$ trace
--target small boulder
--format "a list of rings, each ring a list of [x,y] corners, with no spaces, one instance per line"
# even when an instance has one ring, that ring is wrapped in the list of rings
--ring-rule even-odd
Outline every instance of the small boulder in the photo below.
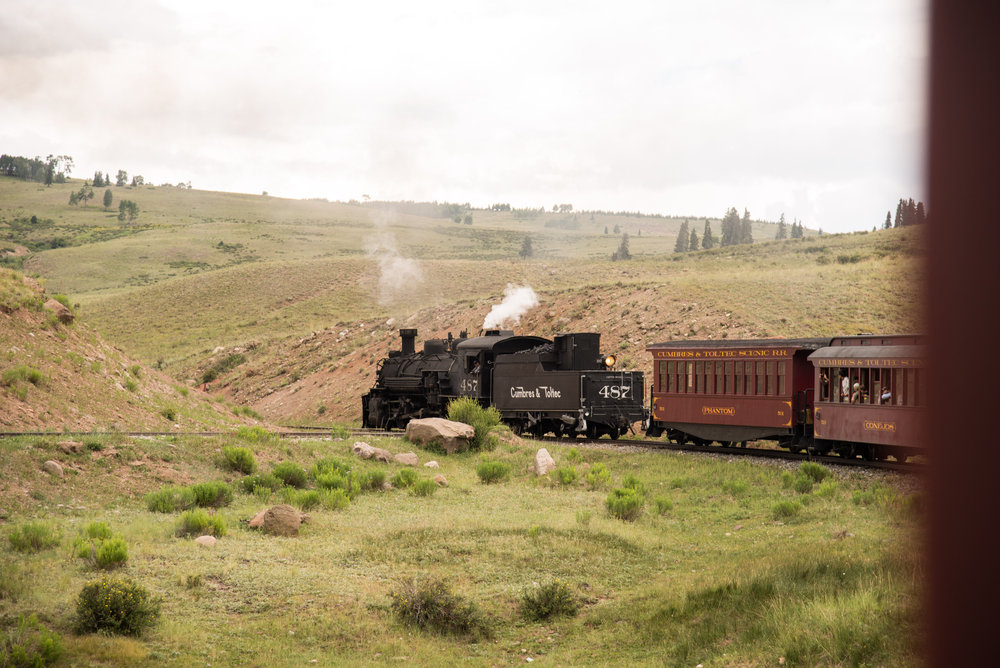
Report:
[[[258,513],[249,521],[248,526],[255,529],[260,528],[263,523],[264,516],[268,510],[266,508]]]
[[[474,428],[463,423],[447,420],[443,418],[425,418],[412,420],[407,424],[406,437],[410,442],[421,445],[437,443],[449,454],[468,450],[475,434]]]
[[[375,448],[365,442],[355,442],[352,449],[353,453],[363,459],[371,459],[375,454]]]
[[[399,453],[394,456],[394,460],[398,463],[409,466],[418,466],[419,464],[418,456],[412,452],[406,453]]]
[[[51,475],[62,478],[64,475],[63,467],[57,462],[53,460],[46,460],[43,465],[43,470]]]
[[[393,454],[387,450],[379,448],[373,448],[374,452],[373,458],[377,461],[388,463],[392,462],[393,458]]]
[[[303,520],[303,514],[289,504],[280,504],[264,511],[259,527],[266,533],[281,536],[296,536],[300,525]]]
[[[428,468],[434,469],[438,469],[439,465],[437,461],[436,460],[432,460],[425,463],[424,466]]]
[[[71,310],[55,299],[49,299],[44,305],[45,308],[53,312],[61,323],[67,324],[72,323],[75,317]]]
[[[193,540],[194,542],[202,546],[207,547],[213,547],[217,543],[217,539],[213,536],[209,535],[202,535]]]
[[[448,483],[445,476],[443,474],[439,474],[433,478],[434,482],[441,487],[447,487]]]
[[[536,454],[534,462],[534,471],[537,476],[544,476],[556,468],[556,465],[554,460],[545,448],[540,448]]]
[[[67,454],[78,454],[82,449],[82,443],[70,440],[68,441],[60,441],[57,445],[61,451]]]

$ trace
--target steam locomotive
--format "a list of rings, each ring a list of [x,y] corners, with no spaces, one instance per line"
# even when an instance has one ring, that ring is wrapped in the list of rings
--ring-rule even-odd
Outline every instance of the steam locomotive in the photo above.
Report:
[[[400,329],[401,348],[378,362],[375,385],[362,398],[363,425],[370,428],[404,428],[410,419],[446,416],[449,402],[459,397],[471,397],[485,406],[494,406],[513,431],[539,436],[550,433],[560,436],[617,437],[633,425],[646,419],[643,372],[615,370],[615,356],[600,354],[600,333],[573,333],[557,335],[551,340],[535,336],[515,336],[513,331],[493,329],[471,339],[464,331],[456,338],[425,340],[422,352],[415,349],[416,329]]]

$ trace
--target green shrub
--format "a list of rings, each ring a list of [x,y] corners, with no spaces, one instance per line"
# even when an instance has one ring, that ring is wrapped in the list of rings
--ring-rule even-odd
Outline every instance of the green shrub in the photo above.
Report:
[[[401,469],[390,481],[393,486],[397,488],[407,488],[413,485],[418,479],[417,473],[412,469]]]
[[[827,498],[831,498],[835,496],[837,492],[838,486],[837,481],[830,479],[822,481],[816,490],[817,495]]]
[[[246,476],[239,481],[239,485],[245,493],[255,493],[255,490],[263,488],[271,491],[275,491],[281,488],[284,483],[270,472],[265,474],[255,474]]]
[[[229,505],[233,499],[233,491],[229,484],[222,481],[213,481],[203,483],[193,484],[190,488],[194,496],[196,505],[200,507],[223,507]]]
[[[138,383],[134,380],[130,379],[126,379],[124,385],[126,390],[130,392],[135,393],[138,389]]]
[[[350,429],[347,427],[340,424],[335,423],[331,429],[331,435],[333,439],[339,439],[344,440],[350,438]]]
[[[610,484],[611,476],[609,471],[603,463],[598,462],[593,465],[586,475],[585,479],[588,487],[595,490],[603,488]]]
[[[133,364],[129,369],[132,376],[139,379],[141,372],[141,366],[137,364]]]
[[[328,457],[316,461],[310,469],[310,475],[315,481],[320,475],[332,473],[336,473],[342,476],[346,477],[351,470],[350,465],[340,459]]]
[[[852,502],[856,505],[861,505],[868,506],[875,503],[875,493],[869,490],[855,490],[852,494]]]
[[[355,476],[357,489],[360,491],[377,491],[381,490],[386,478],[385,471],[376,469],[360,473]]]
[[[605,504],[608,511],[611,516],[624,521],[633,521],[637,519],[641,513],[644,503],[644,496],[633,488],[627,487],[613,490],[606,499]]]
[[[57,546],[60,542],[60,535],[47,525],[36,522],[29,522],[14,529],[8,536],[11,547],[16,551],[27,553],[36,553]]]
[[[293,462],[285,462],[278,463],[272,470],[273,475],[283,482],[286,485],[297,488],[302,488],[306,486],[307,482],[307,475],[305,469]]]
[[[426,497],[434,494],[438,487],[434,481],[430,479],[424,479],[414,482],[409,492],[416,496]]]
[[[81,530],[81,535],[87,539],[96,540],[105,540],[111,538],[113,534],[111,528],[106,522],[99,521],[95,521],[90,523]]]
[[[474,439],[470,445],[471,449],[476,450],[484,449],[490,442],[488,435],[491,429],[501,424],[501,417],[499,411],[494,407],[483,408],[476,400],[469,397],[459,397],[450,403],[448,407],[448,419],[470,425],[475,429]]]
[[[278,439],[277,435],[267,430],[260,426],[242,426],[237,429],[236,436],[241,440],[251,443],[265,443],[276,442]]]
[[[794,517],[802,510],[802,504],[796,501],[786,500],[781,500],[772,507],[772,516],[777,520]]]
[[[209,514],[202,508],[185,511],[180,517],[177,526],[176,533],[178,537],[207,535],[208,534],[221,537],[226,534],[225,523],[221,517]]]
[[[320,505],[321,501],[321,493],[317,490],[288,490],[292,492],[290,504],[295,506],[304,511],[310,510]]]
[[[78,597],[76,615],[76,630],[82,633],[99,632],[137,636],[154,624],[159,616],[160,603],[147,590],[130,579],[107,576],[85,585]]]
[[[804,462],[800,468],[801,473],[805,474],[815,482],[820,483],[825,479],[832,476],[831,470],[815,462]]]
[[[346,491],[349,487],[349,476],[336,471],[330,471],[332,472],[322,473],[314,477],[315,485],[321,489],[341,489]]]
[[[65,649],[59,635],[42,625],[34,614],[26,616],[22,614],[18,616],[16,628],[10,628],[1,644],[5,652],[0,657],[0,666],[14,668],[41,668],[55,663],[64,653]]]
[[[578,461],[581,457],[578,448],[573,447],[569,449],[566,455],[566,460],[573,462]]]
[[[345,489],[328,489],[320,491],[320,501],[324,508],[331,510],[339,510],[346,509],[350,504],[350,499]]]
[[[216,363],[202,374],[201,379],[201,383],[208,383],[214,381],[219,375],[228,371],[244,363],[246,359],[244,355],[239,353],[235,353],[230,355]]]
[[[238,416],[244,416],[252,418],[258,420],[263,421],[263,416],[255,411],[251,408],[247,406],[237,406],[233,408],[234,414]]]
[[[575,516],[577,523],[583,526],[588,526],[590,521],[592,517],[592,512],[589,510],[581,509],[576,511]]]
[[[447,634],[464,635],[476,637],[490,637],[490,628],[488,620],[484,613],[474,604],[453,593],[442,580],[430,579],[405,583],[398,589],[391,593],[391,609],[402,620],[424,630]]]
[[[783,471],[781,474],[782,487],[785,489],[790,489],[794,481],[794,477],[791,472],[787,471]]]
[[[148,510],[152,512],[171,513],[180,510],[184,510],[193,507],[196,502],[194,491],[187,487],[176,487],[172,486],[148,493],[145,497],[145,502]]]
[[[123,537],[118,536],[100,542],[96,550],[95,560],[97,568],[106,569],[111,569],[124,565],[128,559],[128,550],[127,545]]]
[[[519,609],[522,616],[531,621],[541,621],[556,616],[576,616],[579,606],[566,583],[558,580],[547,584],[526,589],[522,594]]]
[[[19,380],[24,380],[36,386],[42,384],[44,378],[39,370],[23,365],[18,366],[4,371],[0,377],[0,384],[7,386],[14,386]]]
[[[175,408],[168,407],[161,410],[160,413],[164,418],[171,422],[176,421],[177,417],[177,413]]]
[[[673,501],[668,497],[657,497],[654,501],[656,508],[656,510],[659,515],[663,515],[673,509]]]
[[[805,494],[811,492],[813,487],[813,479],[807,475],[800,473],[794,480],[792,484],[792,489],[801,494]]]
[[[622,483],[622,487],[626,489],[632,489],[640,496],[645,496],[646,491],[644,484],[630,472],[625,478]]]
[[[562,485],[571,485],[577,480],[577,470],[572,466],[556,468],[556,477]]]
[[[482,483],[487,484],[491,484],[505,480],[509,476],[510,470],[510,466],[505,462],[497,460],[491,460],[487,459],[482,461],[477,465],[476,472]]]
[[[257,469],[257,464],[253,452],[248,448],[240,446],[224,446],[222,451],[224,466],[226,469],[249,475],[255,473]]]

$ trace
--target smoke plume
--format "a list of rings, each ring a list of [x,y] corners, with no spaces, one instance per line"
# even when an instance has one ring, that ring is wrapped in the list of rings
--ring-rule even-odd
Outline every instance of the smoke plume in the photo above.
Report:
[[[531,287],[508,284],[504,292],[505,296],[501,303],[493,306],[483,324],[483,329],[489,329],[507,326],[510,327],[519,323],[521,317],[528,311],[539,304],[538,297]]]
[[[382,211],[376,213],[373,221],[378,232],[365,238],[364,247],[368,257],[375,259],[379,267],[378,299],[380,303],[387,304],[400,300],[411,298],[420,293],[424,279],[423,273],[418,260],[404,257],[398,250],[395,235],[387,229],[396,216],[393,211]]]

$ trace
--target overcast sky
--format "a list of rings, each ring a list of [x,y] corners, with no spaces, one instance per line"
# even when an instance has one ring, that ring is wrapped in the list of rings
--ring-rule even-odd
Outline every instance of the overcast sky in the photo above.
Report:
[[[833,232],[867,229],[882,222],[901,196],[922,200],[928,19],[926,2],[919,0],[661,0],[602,2],[371,0],[367,2],[104,0],[100,2],[7,0],[0,24],[0,152],[19,155],[69,154],[76,160],[75,177],[122,169],[156,183],[191,181],[196,188],[301,197],[432,200],[536,207],[571,202],[575,208],[721,217],[731,205],[761,219],[798,218],[808,227]]]

